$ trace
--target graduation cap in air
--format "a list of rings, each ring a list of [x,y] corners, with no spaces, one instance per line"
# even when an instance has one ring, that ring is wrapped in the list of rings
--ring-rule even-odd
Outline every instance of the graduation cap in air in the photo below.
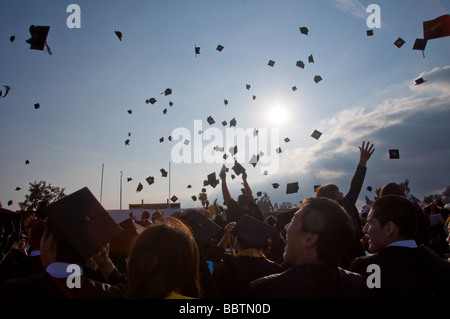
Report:
[[[310,63],[314,63],[314,59],[312,53],[308,58],[308,62]]]
[[[128,139],[125,141],[125,145],[129,145],[130,141],[130,139]]]
[[[260,158],[260,155],[259,154],[255,154],[250,158],[249,163],[253,165],[253,167],[257,167],[256,166]]]
[[[235,160],[234,167],[233,165],[232,169],[238,176],[246,171],[244,167],[239,163]]]
[[[256,98],[255,94],[254,96],[253,94],[252,99],[255,100]]]
[[[25,162],[26,165],[30,164],[30,162],[31,161],[27,160]]]
[[[171,197],[171,201],[173,202],[176,202],[178,199],[178,197],[174,195]]]
[[[203,214],[196,210],[190,209],[183,213],[180,217],[181,220],[185,225],[191,229],[193,235],[198,242],[202,244],[207,244],[211,242],[213,238],[214,238],[223,232],[223,228],[221,227],[211,220],[205,217]]]
[[[132,177],[128,177],[127,180],[127,182],[129,182],[133,180],[133,178]]]
[[[111,256],[128,256],[128,255],[133,244],[136,239],[146,228],[137,223],[130,217],[119,223],[119,226],[123,229],[120,233],[110,241],[110,248],[109,252]]]
[[[399,159],[399,150],[397,149],[390,149],[389,152],[389,158],[392,159]]]
[[[368,186],[367,189],[370,193],[372,191],[372,187],[370,186]]]
[[[96,253],[114,238],[124,230],[115,222],[109,214],[97,200],[87,187],[84,188],[64,197],[56,202],[51,204],[44,208],[45,215],[52,221],[83,260],[86,260]]]
[[[132,110],[131,109],[127,111],[129,113],[127,114],[132,114]]]
[[[215,123],[215,121],[210,115],[207,119],[207,122],[211,125]]]
[[[15,39],[15,36],[13,35],[11,36],[10,37],[10,42],[13,43]]]
[[[222,125],[225,126],[228,124],[226,121],[222,121]]]
[[[206,188],[202,188],[201,191],[203,193],[207,192],[206,191]]]
[[[159,140],[160,143],[164,142],[164,137],[161,137]]]
[[[450,36],[450,15],[446,14],[439,17],[435,19],[423,22],[423,37],[427,40]]]
[[[166,107],[163,111],[163,114],[166,114],[167,113],[167,109]]]
[[[39,103],[35,103],[34,106],[35,109],[39,109],[40,108],[40,104]]]
[[[114,31],[114,32],[120,41],[122,41],[123,34],[119,31]]]
[[[418,50],[422,51],[423,58],[424,57],[424,51],[428,40],[424,39],[419,39],[418,37],[415,41],[413,46],[413,50]]]
[[[322,79],[323,78],[319,75],[315,75],[314,78],[314,82],[317,83],[321,81]]]
[[[270,235],[274,232],[275,228],[245,213],[237,222],[231,233],[236,236],[241,240],[245,241],[245,242],[253,247],[259,249],[264,247]]]
[[[194,202],[195,201],[197,200],[197,197],[194,195],[192,195],[191,198]]]
[[[217,179],[216,174],[215,172],[212,173],[207,176],[207,178],[208,184],[214,188],[219,184],[219,179]]]
[[[294,182],[292,183],[288,183],[286,189],[286,194],[288,194],[297,193],[299,188],[298,182]]]
[[[394,45],[398,47],[399,48],[401,48],[405,42],[402,38],[399,37],[394,43]]]
[[[258,191],[257,194],[258,198],[259,197],[262,195],[262,191]]]
[[[295,87],[294,85],[292,88],[292,91],[296,91],[297,89],[296,85]]]
[[[235,127],[237,123],[235,118],[233,118],[230,122],[230,127]]]
[[[2,98],[6,98],[6,97],[8,94],[11,88],[11,87],[7,85],[3,85],[4,89],[5,87],[5,92],[3,95],[3,91],[0,91],[0,97]]]
[[[304,69],[305,65],[303,62],[304,61],[299,60],[296,62],[296,66],[301,68]]]
[[[275,61],[271,60],[269,60],[268,65],[272,67],[273,67],[275,63]]]
[[[168,173],[167,172],[163,167],[161,170],[160,168],[160,171],[162,175],[162,177],[167,177]]]
[[[200,47],[197,47],[195,44],[195,56],[197,57],[198,54],[200,54]]]
[[[163,92],[162,91],[161,95],[164,94],[166,96],[172,94],[172,89],[168,88]]]
[[[247,84],[246,83],[246,88],[248,91],[251,87],[251,85]]]
[[[146,178],[147,183],[150,185],[152,185],[154,182],[154,177],[152,176],[150,176]]]
[[[312,137],[318,140],[322,134],[320,131],[316,130],[315,129],[311,135],[311,137]]]
[[[16,191],[18,191],[22,189],[20,187],[16,187],[15,190]]]
[[[145,101],[147,105],[148,103],[149,105],[149,103],[153,105],[154,104],[158,101],[156,99],[152,97],[153,98],[148,99]]]
[[[143,187],[143,185],[139,182],[138,186],[137,187],[136,192],[138,192],[142,191]]]
[[[222,52],[222,51],[224,48],[225,47],[219,44],[216,48],[217,51]]]
[[[286,143],[290,142],[290,140],[287,136],[284,140],[285,144]]]
[[[416,79],[415,81],[415,85],[419,85],[427,81],[425,80],[421,77],[421,78]]]
[[[279,147],[275,150],[277,154],[280,154],[282,151],[281,147]]]
[[[238,149],[237,145],[235,146],[233,146],[229,148],[229,152],[232,153],[230,154],[234,156],[238,151]]]
[[[309,31],[307,27],[299,27],[300,33],[303,34],[308,35]]]
[[[46,46],[46,48],[50,55],[52,54],[50,49],[46,42],[50,27],[48,26],[39,26],[31,25],[29,29],[30,35],[31,33],[31,38],[25,41],[30,45],[30,49],[33,50],[38,50],[43,51]]]
[[[374,33],[372,29],[371,30],[367,30],[366,33],[367,36],[373,36]]]
[[[276,189],[281,185],[278,183],[272,183],[273,188]]]
[[[228,105],[228,100],[226,99],[224,99],[224,104],[225,106]]]

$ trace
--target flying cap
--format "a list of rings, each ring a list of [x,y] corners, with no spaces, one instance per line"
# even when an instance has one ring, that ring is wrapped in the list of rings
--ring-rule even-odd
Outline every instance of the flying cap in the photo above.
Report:
[[[398,47],[399,48],[401,48],[405,42],[402,38],[399,37],[394,43],[394,45]]]
[[[286,194],[297,193],[299,189],[299,187],[298,182],[294,182],[292,183],[288,183],[286,189]]]
[[[174,195],[171,197],[171,201],[173,202],[176,202],[178,199],[178,197]]]
[[[164,94],[166,96],[172,94],[172,89],[168,88],[163,92],[162,91],[161,95]]]
[[[303,34],[308,35],[309,30],[308,29],[307,27],[299,27],[300,33]]]
[[[311,137],[312,137],[318,140],[322,134],[320,131],[316,130],[315,129],[311,135]]]
[[[310,63],[314,63],[314,59],[312,53],[308,58],[308,62]]]
[[[418,50],[422,51],[422,54],[424,58],[424,51],[428,40],[425,39],[421,39],[417,38],[414,43],[413,48],[413,50]]]
[[[372,30],[367,30],[366,33],[367,36],[373,36],[374,34],[373,30],[371,29]]]
[[[46,215],[57,227],[79,255],[85,260],[89,258],[97,252],[121,232],[122,228],[115,222],[109,214],[97,200],[87,187],[85,187],[45,207],[44,211]]]
[[[25,41],[30,45],[30,49],[43,51],[46,44],[46,42],[50,27],[48,26],[37,26],[31,25],[29,29],[30,35],[31,33],[31,38]]]
[[[426,40],[439,38],[443,37],[450,36],[450,15],[446,14],[439,17],[433,20],[431,20],[423,22],[423,35]]]
[[[137,187],[136,192],[138,192],[142,191],[143,187],[142,183],[139,182],[138,186]]]
[[[421,78],[416,79],[415,81],[415,85],[419,85],[427,81],[425,80],[421,77]]]
[[[114,31],[114,32],[120,41],[122,41],[122,38],[123,36],[122,32],[118,31]]]
[[[233,229],[231,233],[252,246],[259,249],[264,247],[267,241],[268,237],[272,234],[275,229],[267,224],[245,213],[238,221]]]
[[[277,189],[280,185],[279,183],[272,183],[273,188]]]
[[[200,212],[194,209],[190,209],[183,213],[180,217],[184,224],[190,228],[193,234],[197,241],[203,244],[206,244],[211,242],[213,238],[223,232],[223,228],[218,225],[211,220],[207,218]]]
[[[272,67],[273,67],[275,63],[275,61],[271,60],[269,60],[268,65]]]
[[[397,149],[390,149],[389,152],[389,158],[392,159],[399,159],[399,150]]]
[[[244,167],[239,163],[235,160],[235,163],[233,167],[232,168],[232,169],[238,176],[246,171]]]
[[[35,103],[34,106],[35,109],[39,109],[40,108],[40,104],[39,103]]]
[[[154,182],[154,177],[152,176],[150,176],[146,178],[147,183],[150,185],[152,185]]]
[[[166,170],[163,168],[161,168],[160,171],[162,175],[162,177],[167,177],[167,173],[168,174]]]
[[[217,179],[216,174],[215,172],[212,173],[207,176],[207,178],[208,184],[214,188],[219,184],[219,180]]]
[[[221,52],[224,48],[225,47],[219,44],[216,49],[217,51]]]
[[[296,62],[296,66],[301,68],[304,69],[305,65],[301,60],[299,60]]]
[[[317,83],[321,81],[322,79],[323,78],[319,75],[315,75],[314,78],[314,82]]]
[[[213,116],[209,116],[207,119],[207,122],[211,125],[215,123],[215,120],[211,117]]]

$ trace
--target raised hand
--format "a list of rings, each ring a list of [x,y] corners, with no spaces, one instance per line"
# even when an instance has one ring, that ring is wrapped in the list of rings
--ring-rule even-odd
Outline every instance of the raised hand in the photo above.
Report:
[[[363,140],[361,148],[360,146],[359,148],[360,150],[360,158],[359,165],[366,167],[366,164],[375,150],[374,145],[369,143],[368,141],[366,145],[364,141]]]

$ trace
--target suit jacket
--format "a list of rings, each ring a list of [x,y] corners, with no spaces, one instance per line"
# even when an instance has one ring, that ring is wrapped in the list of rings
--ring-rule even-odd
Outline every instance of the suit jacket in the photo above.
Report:
[[[367,272],[368,265],[373,264],[377,264],[380,268],[381,288],[372,288],[375,295],[382,298],[430,298],[435,297],[450,298],[450,263],[440,257],[434,252],[426,246],[420,246],[417,248],[411,248],[394,246],[390,246],[376,253],[358,258],[351,265],[350,270],[366,276],[372,274]]]
[[[305,264],[293,266],[282,273],[267,276],[256,280],[250,283],[248,298],[269,299],[348,299],[367,298],[369,294],[365,279],[362,275],[351,272],[338,267],[334,267],[326,265]]]

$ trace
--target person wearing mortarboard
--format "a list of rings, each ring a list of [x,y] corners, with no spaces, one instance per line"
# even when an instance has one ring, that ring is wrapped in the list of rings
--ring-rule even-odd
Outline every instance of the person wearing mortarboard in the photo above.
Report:
[[[44,212],[46,216],[43,235],[40,242],[40,248],[42,264],[44,271],[26,277],[10,280],[0,283],[0,297],[8,299],[85,299],[124,298],[127,292],[126,279],[115,267],[107,255],[107,244],[123,230],[120,228],[87,188],[87,186],[71,194],[44,208]],[[92,257],[102,273],[104,278],[103,282],[92,280],[85,275],[82,268]]]
[[[234,199],[232,199],[226,183],[226,172],[224,169],[219,175],[222,182],[222,192],[224,200],[224,203],[227,207],[227,212],[226,217],[227,223],[233,222],[237,222],[245,213],[261,221],[264,221],[264,216],[255,202],[250,188],[247,182],[247,175],[244,169],[242,168],[238,171],[242,176],[244,186],[244,190],[243,194],[239,195],[237,203]]]
[[[360,241],[363,237],[362,230],[362,223],[359,217],[359,212],[356,206],[356,202],[360,193],[364,180],[367,169],[366,164],[375,150],[369,141],[366,145],[363,140],[361,148],[359,146],[360,154],[360,158],[354,175],[351,181],[350,188],[346,195],[344,195],[335,184],[329,184],[323,185],[317,188],[316,197],[324,197],[336,200],[339,204],[343,206],[351,218],[354,224],[356,230],[356,234],[348,253],[342,262],[341,266],[347,270],[352,261],[356,258],[364,255],[364,250]]]

